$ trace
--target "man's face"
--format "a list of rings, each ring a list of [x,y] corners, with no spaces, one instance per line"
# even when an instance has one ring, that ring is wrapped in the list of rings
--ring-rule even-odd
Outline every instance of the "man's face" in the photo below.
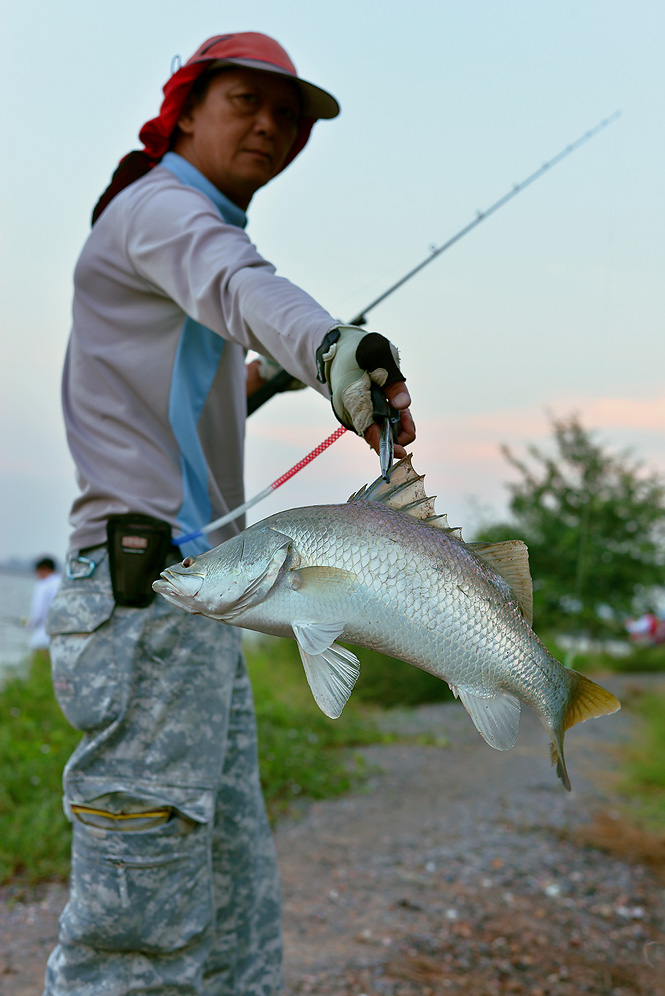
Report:
[[[288,80],[250,69],[232,67],[213,78],[202,101],[183,114],[178,123],[180,130],[172,149],[193,164],[222,192],[241,208],[246,209],[253,194],[279,172],[297,135],[301,100],[296,85]]]

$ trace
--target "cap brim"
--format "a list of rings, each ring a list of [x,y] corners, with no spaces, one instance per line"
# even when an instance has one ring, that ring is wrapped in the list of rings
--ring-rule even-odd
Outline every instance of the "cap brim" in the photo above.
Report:
[[[211,66],[238,65],[285,78],[291,80],[298,86],[302,99],[302,116],[317,119],[333,119],[340,113],[340,107],[336,99],[329,93],[321,88],[290,73],[278,66],[264,61],[239,58],[229,58],[211,60]]]

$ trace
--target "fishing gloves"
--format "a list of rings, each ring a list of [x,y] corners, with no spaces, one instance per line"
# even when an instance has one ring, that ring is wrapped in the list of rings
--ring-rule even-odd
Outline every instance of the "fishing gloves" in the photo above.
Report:
[[[405,379],[399,368],[399,356],[396,348],[382,334],[375,332],[366,332],[355,326],[339,325],[333,327],[326,335],[316,354],[318,380],[329,385],[333,410],[339,421],[348,429],[362,435],[375,419],[375,411],[372,396],[372,384],[382,388]]]

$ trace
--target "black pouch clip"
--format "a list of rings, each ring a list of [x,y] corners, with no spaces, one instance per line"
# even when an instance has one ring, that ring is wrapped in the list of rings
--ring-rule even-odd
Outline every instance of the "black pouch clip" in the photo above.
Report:
[[[140,513],[129,513],[110,516],[107,523],[107,533],[110,573],[115,601],[118,606],[144,608],[151,604],[155,597],[152,585],[166,565],[167,553],[171,544],[171,526],[162,520]]]

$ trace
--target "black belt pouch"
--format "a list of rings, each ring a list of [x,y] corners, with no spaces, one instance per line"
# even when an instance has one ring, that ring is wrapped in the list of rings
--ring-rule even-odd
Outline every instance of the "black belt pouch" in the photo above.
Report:
[[[143,608],[151,604],[155,596],[152,585],[166,565],[167,552],[171,544],[171,528],[168,523],[148,515],[137,513],[129,513],[110,516],[107,523],[107,533],[110,573],[114,597],[117,605],[130,607]]]

